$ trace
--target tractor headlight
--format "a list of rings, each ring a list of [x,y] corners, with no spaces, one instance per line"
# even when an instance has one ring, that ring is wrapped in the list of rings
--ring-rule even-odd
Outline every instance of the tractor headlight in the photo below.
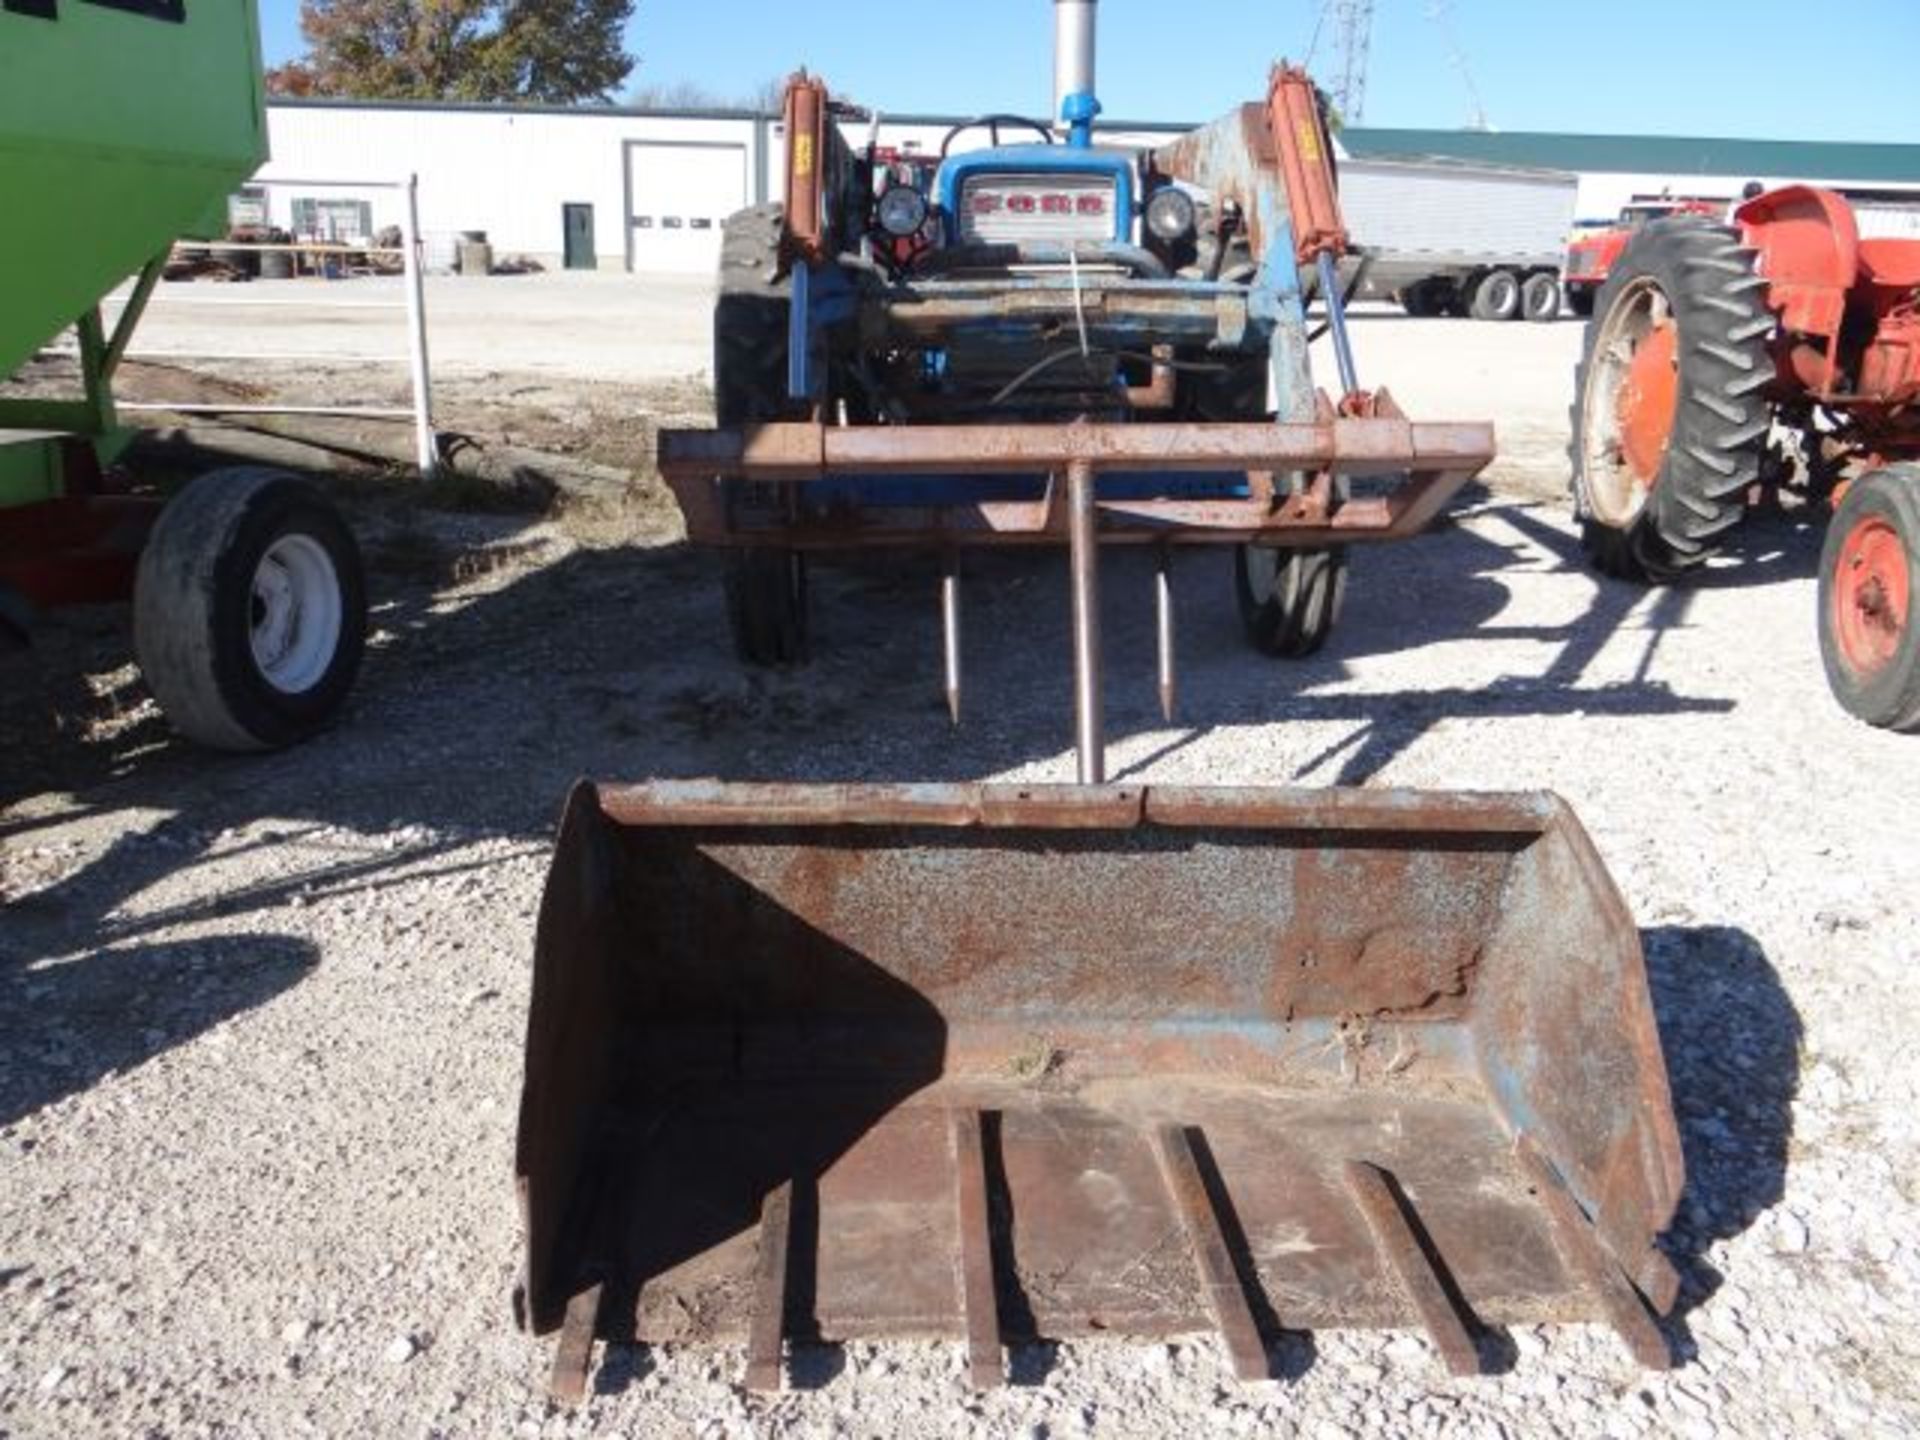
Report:
[[[916,234],[925,223],[928,215],[927,201],[919,190],[909,185],[895,184],[883,191],[876,204],[876,214],[879,225],[890,235],[903,238]]]
[[[1148,202],[1145,214],[1147,228],[1154,237],[1167,244],[1175,243],[1191,234],[1195,225],[1195,206],[1190,196],[1177,186],[1169,185],[1158,190]]]

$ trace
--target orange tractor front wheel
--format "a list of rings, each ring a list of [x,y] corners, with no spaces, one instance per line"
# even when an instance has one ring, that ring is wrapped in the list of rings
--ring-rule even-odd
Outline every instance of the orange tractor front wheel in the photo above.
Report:
[[[1870,725],[1905,731],[1920,731],[1920,629],[1914,611],[1916,581],[1920,581],[1920,465],[1900,465],[1872,472],[1850,484],[1830,524],[1822,552],[1818,602],[1821,651],[1830,688],[1845,709]]]

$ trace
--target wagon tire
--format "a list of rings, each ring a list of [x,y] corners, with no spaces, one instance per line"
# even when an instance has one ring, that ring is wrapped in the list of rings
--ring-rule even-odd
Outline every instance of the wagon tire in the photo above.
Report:
[[[1851,483],[1828,528],[1821,558],[1818,591],[1819,638],[1823,663],[1831,690],[1843,708],[1867,724],[1899,731],[1920,731],[1920,627],[1914,613],[1916,581],[1920,581],[1920,466],[1906,465],[1872,472]]]
[[[172,726],[190,740],[214,749],[245,752],[277,749],[308,737],[331,722],[351,689],[364,649],[366,618],[364,574],[358,546],[336,510],[308,484],[280,470],[235,466],[205,473],[186,486],[162,511],[142,552],[136,576],[133,612],[135,652],[147,683]]]
[[[1665,584],[1711,557],[1743,515],[1747,491],[1757,482],[1772,418],[1765,391],[1774,374],[1769,343],[1774,321],[1762,302],[1766,285],[1734,230],[1699,217],[1667,217],[1636,232],[1595,299],[1575,379],[1570,457],[1572,496],[1583,548],[1598,571],[1620,578]]]
[[[722,428],[793,417],[796,408],[787,401],[788,324],[791,306],[790,285],[778,266],[784,207],[774,202],[737,212],[723,223],[719,286],[714,325],[714,379],[716,419]],[[745,663],[762,666],[794,666],[807,660],[808,609],[805,561],[797,552],[784,547],[735,547],[726,553],[723,576],[728,622],[737,656]],[[783,500],[781,486],[723,481],[725,501],[731,508],[777,515]]]

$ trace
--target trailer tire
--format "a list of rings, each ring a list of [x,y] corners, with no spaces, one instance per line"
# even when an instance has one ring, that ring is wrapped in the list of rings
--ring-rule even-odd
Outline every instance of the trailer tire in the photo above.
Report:
[[[133,612],[135,651],[145,679],[172,726],[189,739],[213,749],[244,752],[277,749],[316,733],[333,718],[352,686],[363,653],[366,618],[364,579],[359,549],[339,514],[312,487],[283,471],[236,466],[199,475],[165,506],[149,537],[137,567]]]
[[[1429,318],[1438,315],[1441,310],[1440,298],[1435,289],[1432,281],[1422,280],[1402,288],[1398,297],[1406,315],[1415,318]]]
[[[1489,271],[1477,278],[1472,286],[1468,307],[1472,318],[1485,321],[1507,321],[1519,316],[1522,302],[1522,287],[1519,278],[1513,271],[1503,268]]]
[[[1521,313],[1529,322],[1548,323],[1558,320],[1561,307],[1560,285],[1558,275],[1551,271],[1537,271],[1527,276],[1522,286],[1521,301]]]
[[[786,402],[788,326],[791,305],[789,281],[777,275],[784,206],[774,202],[737,212],[723,223],[719,286],[714,323],[714,386],[717,423],[723,428],[790,417],[794,408]],[[727,553],[723,578],[729,624],[737,655],[746,663],[765,666],[798,665],[807,659],[807,587],[804,561],[794,550],[776,547],[736,547]],[[725,481],[729,506],[781,505],[781,487]]]
[[[1901,731],[1920,731],[1920,626],[1914,613],[1916,581],[1920,581],[1920,466],[1903,465],[1868,473],[1850,485],[1829,526],[1822,551],[1818,588],[1819,641],[1830,689],[1844,709],[1869,725]]]
[[[1619,578],[1665,583],[1709,558],[1743,514],[1746,491],[1757,481],[1772,416],[1763,392],[1775,374],[1768,343],[1774,321],[1762,302],[1766,281],[1753,272],[1751,255],[1730,228],[1692,216],[1656,219],[1634,235],[1597,296],[1576,375],[1570,451],[1574,507],[1585,549],[1596,569]]]

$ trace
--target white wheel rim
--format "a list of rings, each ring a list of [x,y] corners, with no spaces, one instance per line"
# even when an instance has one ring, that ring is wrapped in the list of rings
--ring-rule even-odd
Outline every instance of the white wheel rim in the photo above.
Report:
[[[277,539],[262,556],[252,578],[249,609],[251,653],[259,674],[275,690],[288,696],[303,693],[319,683],[334,659],[342,633],[343,607],[337,572],[325,548],[307,535],[290,534]]]

